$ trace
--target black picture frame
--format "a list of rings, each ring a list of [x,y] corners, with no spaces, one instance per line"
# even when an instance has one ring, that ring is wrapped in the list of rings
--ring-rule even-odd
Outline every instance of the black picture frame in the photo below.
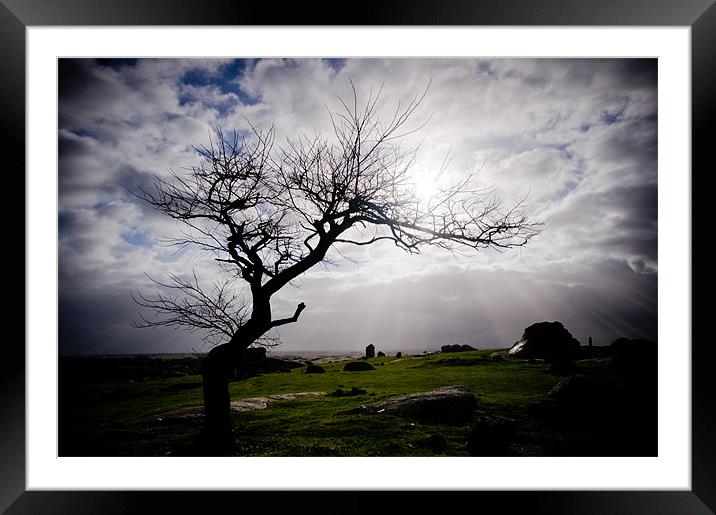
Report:
[[[708,337],[710,306],[707,296],[715,290],[716,253],[707,234],[712,180],[711,143],[708,129],[716,110],[716,7],[713,0],[540,0],[472,0],[428,1],[372,0],[361,3],[359,8],[341,15],[334,2],[293,3],[278,7],[275,3],[220,0],[96,1],[90,0],[0,0],[0,130],[6,193],[3,253],[0,257],[6,278],[6,307],[1,311],[4,342],[0,380],[0,509],[12,514],[37,513],[144,513],[161,505],[161,512],[213,512],[225,507],[271,506],[270,512],[304,506],[316,512],[361,513],[386,504],[385,492],[335,492],[337,499],[327,500],[321,492],[131,492],[25,491],[25,349],[24,312],[25,244],[24,204],[25,134],[25,30],[28,26],[65,25],[452,25],[691,26],[692,125],[692,342],[673,342],[692,346],[692,491],[604,491],[452,492],[440,495],[430,492],[400,493],[400,512],[419,512],[449,494],[451,506],[485,507],[495,505],[508,512],[521,507],[537,513],[711,513],[716,511],[716,430],[713,388],[713,344]]]

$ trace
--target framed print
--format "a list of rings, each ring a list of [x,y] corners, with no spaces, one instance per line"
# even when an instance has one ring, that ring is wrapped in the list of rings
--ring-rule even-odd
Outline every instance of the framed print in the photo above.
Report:
[[[451,496],[552,513],[584,510],[707,513],[715,508],[713,411],[709,385],[710,348],[703,332],[713,257],[704,242],[707,127],[713,110],[714,9],[711,1],[649,7],[622,2],[597,11],[576,1],[532,7],[509,3],[418,5],[404,13],[392,2],[361,12],[345,27],[317,5],[304,12],[291,8],[272,17],[263,7],[154,5],[140,12],[130,3],[106,10],[85,2],[23,4],[6,0],[1,8],[4,50],[2,91],[6,154],[19,161],[7,175],[16,218],[7,223],[5,266],[25,270],[25,334],[8,338],[1,445],[6,478],[0,500],[10,513],[59,512],[147,511],[147,499],[188,512],[216,499],[233,505],[281,492],[278,502],[319,501],[320,491],[331,490],[355,511],[370,508],[377,490],[403,491],[409,507]],[[10,302],[5,327],[18,327],[20,302]]]

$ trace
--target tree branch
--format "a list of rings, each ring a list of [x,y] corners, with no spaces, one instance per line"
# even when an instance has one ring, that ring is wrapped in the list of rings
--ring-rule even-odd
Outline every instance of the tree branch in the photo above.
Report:
[[[306,306],[302,301],[297,307],[296,311],[292,317],[276,320],[271,323],[272,328],[276,327],[290,323],[294,323],[298,321],[299,316]]]

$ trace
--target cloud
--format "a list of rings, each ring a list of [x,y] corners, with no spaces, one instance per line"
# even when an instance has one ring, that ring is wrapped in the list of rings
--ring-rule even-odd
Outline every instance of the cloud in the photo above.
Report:
[[[239,129],[275,127],[278,146],[299,132],[331,134],[328,111],[340,109],[339,97],[350,98],[352,81],[362,99],[381,90],[378,114],[384,118],[430,85],[413,126],[429,121],[425,128],[404,138],[405,146],[420,145],[414,173],[429,179],[449,155],[448,179],[474,169],[482,186],[494,186],[506,205],[524,199],[524,211],[546,222],[543,233],[524,248],[504,253],[489,251],[464,257],[429,248],[419,256],[409,256],[386,243],[357,248],[343,245],[331,253],[332,265],[316,267],[274,299],[274,312],[290,314],[303,299],[309,306],[298,323],[283,330],[284,349],[362,349],[369,340],[388,348],[433,348],[452,341],[499,347],[511,344],[530,322],[559,319],[582,340],[590,335],[603,344],[620,335],[656,337],[657,227],[657,110],[656,59],[425,59],[279,59],[245,60],[215,59],[59,60],[59,215],[60,347],[63,352],[184,352],[198,346],[198,336],[175,331],[132,329],[137,310],[128,293],[152,288],[144,273],[160,278],[165,267],[183,275],[195,269],[204,282],[217,278],[216,262],[207,254],[160,245],[180,228],[132,195],[171,171],[180,172],[198,162],[193,146],[204,144],[213,125]]]

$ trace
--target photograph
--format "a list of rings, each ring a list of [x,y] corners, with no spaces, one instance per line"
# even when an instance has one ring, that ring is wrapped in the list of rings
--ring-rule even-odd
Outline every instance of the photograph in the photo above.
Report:
[[[650,57],[320,57],[127,57],[104,58],[59,57],[57,63],[58,457],[470,457],[659,457],[658,382],[658,217],[658,59]]]

